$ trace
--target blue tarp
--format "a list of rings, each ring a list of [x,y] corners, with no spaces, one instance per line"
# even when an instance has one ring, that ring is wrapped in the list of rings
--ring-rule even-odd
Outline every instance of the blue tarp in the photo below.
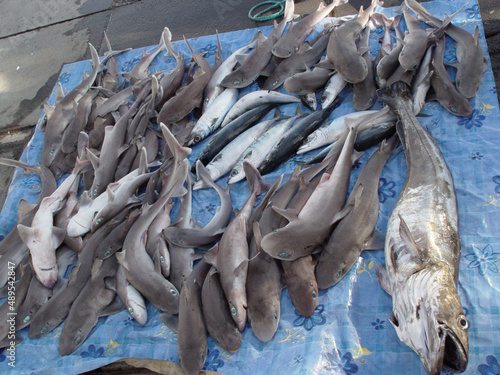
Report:
[[[382,290],[375,277],[375,268],[384,263],[383,250],[362,253],[355,266],[339,284],[319,293],[319,305],[311,318],[302,318],[295,310],[285,288],[281,300],[281,319],[278,331],[270,342],[262,343],[253,334],[249,324],[244,332],[241,348],[235,353],[224,351],[209,339],[209,350],[205,368],[228,374],[274,373],[279,374],[380,374],[389,373],[426,374],[418,356],[399,340],[388,319],[392,306],[391,297]],[[458,289],[469,324],[469,364],[465,374],[500,374],[500,347],[498,336],[500,329],[500,240],[498,234],[500,218],[500,162],[497,149],[500,139],[498,101],[490,63],[480,90],[471,101],[473,112],[469,118],[455,117],[436,102],[427,103],[422,111],[430,117],[421,117],[420,121],[436,138],[453,176],[457,192],[462,250]],[[82,346],[72,355],[61,357],[58,353],[58,338],[61,326],[41,339],[27,339],[27,329],[20,332],[24,340],[16,349],[16,368],[10,368],[6,351],[0,352],[0,372],[16,374],[76,374],[96,368],[122,358],[132,357],[161,359],[178,362],[175,334],[162,323],[156,310],[149,305],[147,325],[141,327],[125,311],[107,318],[102,318]],[[387,219],[405,180],[406,164],[402,148],[398,147],[383,170],[379,189],[380,213],[377,229],[385,232]],[[0,235],[4,236],[15,226],[18,201],[22,198],[34,202],[40,187],[39,177],[17,171],[0,217]],[[203,190],[194,192],[193,216],[204,224],[209,221],[219,203],[215,191]],[[489,61],[482,23],[477,2],[472,0],[453,22],[471,32],[479,28],[481,44]],[[83,72],[91,69],[90,60],[63,66],[59,80],[66,90],[72,89],[81,79]],[[237,48],[249,42],[256,29],[220,34],[224,59]],[[39,163],[44,135],[37,130],[20,159],[31,164]],[[465,0],[425,2],[425,7],[438,17],[453,13],[465,4]],[[196,51],[204,51],[212,65],[216,48],[216,38],[212,35],[189,40]],[[282,172],[287,179],[297,162],[310,159],[316,151],[294,157],[275,172],[263,178],[272,183]],[[136,49],[119,56],[119,70],[125,74],[139,60],[143,49]],[[232,187],[231,194],[235,207],[240,208],[249,195],[247,183],[243,181]],[[346,99],[330,118],[353,112],[351,89],[345,88]],[[151,68],[157,71],[173,67],[175,62],[172,57],[158,56]],[[364,164],[375,148],[367,151],[352,170],[351,187]],[[378,39],[384,31],[380,28],[373,31],[370,38],[374,57],[379,47]],[[456,60],[453,40],[447,38],[446,63]],[[191,56],[184,42],[174,42],[175,49],[183,51],[186,60]],[[282,112],[290,115],[295,112],[295,105],[282,106]],[[193,161],[206,142],[194,148],[189,160]],[[241,91],[241,95],[258,88],[255,84]],[[261,27],[262,32],[267,36],[272,28]],[[391,17],[394,9],[383,9]],[[312,37],[324,27],[321,23]],[[226,178],[218,181],[224,187]],[[381,108],[379,101],[374,108]]]

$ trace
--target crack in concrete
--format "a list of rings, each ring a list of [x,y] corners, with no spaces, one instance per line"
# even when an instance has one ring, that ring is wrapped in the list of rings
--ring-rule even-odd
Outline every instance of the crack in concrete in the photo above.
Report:
[[[0,36],[0,40],[1,40],[39,30],[56,25],[62,24],[68,22],[85,18],[93,15],[112,11],[117,8],[129,5],[137,2],[141,2],[143,0],[113,0],[113,2],[109,8],[98,11],[93,12],[80,15],[75,17],[69,18],[41,26],[28,29],[24,30],[20,32],[9,34],[4,36]]]

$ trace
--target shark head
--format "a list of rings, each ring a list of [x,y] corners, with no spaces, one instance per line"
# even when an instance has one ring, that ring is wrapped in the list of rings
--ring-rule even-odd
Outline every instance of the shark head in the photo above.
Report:
[[[266,298],[261,298],[259,302],[254,304],[254,310],[253,308],[251,317],[249,312],[249,319],[251,323],[252,330],[257,338],[263,342],[267,342],[272,339],[278,327],[280,316],[280,300],[279,296],[273,296],[271,295]]]
[[[443,366],[454,372],[464,372],[468,362],[468,323],[463,311],[453,278],[446,265],[434,265],[416,272],[408,280],[404,287],[393,295],[393,311],[389,319],[396,330],[398,337],[418,354],[426,371],[430,374],[440,374]]]

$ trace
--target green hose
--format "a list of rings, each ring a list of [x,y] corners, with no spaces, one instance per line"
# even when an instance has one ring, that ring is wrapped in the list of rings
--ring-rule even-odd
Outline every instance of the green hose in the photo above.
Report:
[[[249,10],[248,16],[251,20],[258,21],[265,21],[269,20],[274,19],[280,16],[284,13],[284,6],[285,0],[280,1],[265,1],[254,6]],[[268,4],[272,4],[265,9],[255,14],[251,13],[258,8]],[[264,16],[262,15],[275,8],[279,8],[279,11],[277,13],[273,13],[269,15]]]

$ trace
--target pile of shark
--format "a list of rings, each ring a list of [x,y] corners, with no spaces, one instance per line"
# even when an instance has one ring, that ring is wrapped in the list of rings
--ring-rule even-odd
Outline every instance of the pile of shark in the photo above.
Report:
[[[318,304],[318,290],[334,286],[349,272],[363,250],[385,248],[386,267],[376,269],[380,285],[393,298],[393,311],[389,319],[401,340],[418,354],[428,374],[439,374],[444,367],[458,373],[466,370],[468,358],[467,323],[456,288],[460,250],[457,207],[453,179],[432,135],[421,126],[417,117],[426,101],[435,100],[456,116],[468,116],[473,112],[469,102],[480,87],[486,64],[476,31],[473,35],[452,24],[453,15],[439,20],[414,0],[406,0],[399,16],[390,19],[375,10],[378,0],[357,15],[334,20],[311,41],[304,42],[316,24],[346,0],[338,0],[293,23],[293,1],[287,0],[283,18],[266,38],[261,32],[223,61],[219,44],[214,66],[191,49],[191,64],[172,46],[172,32],[165,28],[157,49],[144,55],[128,74],[119,77],[116,56],[124,51],[109,50],[101,60],[91,44],[92,71],[66,95],[58,85],[55,106],[45,105],[44,142],[40,166],[4,159],[0,162],[41,176],[41,193],[33,205],[20,201],[17,227],[0,243],[0,286],[7,297],[11,278],[17,280],[15,302],[6,301],[0,308],[0,338],[7,342],[7,313],[17,312],[16,331],[29,326],[28,337],[39,338],[64,323],[59,339],[59,355],[68,355],[80,347],[100,318],[126,309],[140,325],[147,322],[146,300],[161,312],[162,320],[178,334],[178,355],[185,374],[198,374],[207,358],[207,334],[224,350],[238,351],[247,321],[263,343],[272,339],[280,320],[280,295],[285,285],[299,314],[310,318]],[[384,240],[374,235],[379,208],[378,187],[382,168],[400,142],[405,152],[408,169],[405,185],[392,211]],[[212,219],[204,227],[192,218],[193,189],[214,189],[221,201]],[[261,178],[294,155],[329,145],[310,163],[298,166],[286,182],[281,175],[271,186]],[[229,186],[246,178],[251,194],[234,216],[230,193],[214,181],[227,176]],[[456,42],[456,82],[451,81],[444,64],[445,33]],[[352,167],[364,150],[379,144],[348,194]],[[344,100],[341,91],[352,86],[354,113],[330,119],[333,111]],[[149,72],[150,63],[163,51],[178,64],[170,71]],[[373,59],[367,44],[371,29],[384,27],[379,54]],[[187,160],[193,146],[210,136],[193,165]],[[299,108],[295,116],[282,116],[278,107],[291,102]],[[258,81],[261,88],[240,97],[240,90]],[[370,110],[378,97],[387,105],[379,111]],[[179,206],[176,218],[170,218],[174,203]],[[403,17],[407,28],[403,34],[398,23]],[[431,27],[424,31],[416,17]],[[262,118],[275,109],[272,119]],[[301,102],[310,110],[303,114]],[[65,175],[58,187],[55,180]],[[320,103],[315,98],[322,91]]]

